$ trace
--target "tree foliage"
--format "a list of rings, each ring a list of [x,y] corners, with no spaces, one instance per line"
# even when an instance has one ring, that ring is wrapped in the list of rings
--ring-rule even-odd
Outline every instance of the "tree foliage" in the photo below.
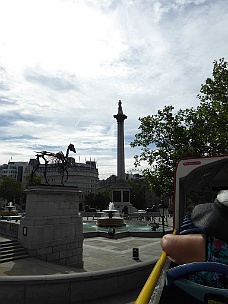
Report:
[[[143,209],[147,206],[146,205],[144,194],[144,185],[143,183],[139,183],[139,181],[135,180],[128,180],[127,182],[131,187],[130,196],[130,200],[133,206],[137,208],[138,209]]]
[[[42,180],[40,176],[39,176],[35,173],[34,173],[32,178],[32,173],[27,173],[29,174],[25,177],[26,183],[26,189],[28,186],[35,185],[33,184],[37,185],[41,184]],[[31,182],[32,180],[33,177],[33,183]]]
[[[0,197],[8,202],[14,202],[19,203],[20,201],[21,196],[22,192],[21,182],[18,181],[13,178],[6,176],[5,178],[4,176],[0,183]]]
[[[109,204],[112,199],[112,196],[111,191],[106,189],[107,190],[102,190],[98,191],[98,192],[95,199],[96,200],[96,204],[100,210],[107,209],[108,209]]]
[[[106,190],[99,190],[97,194],[91,193],[85,195],[85,202],[89,207],[98,208],[101,210],[106,209],[108,208],[109,202],[110,202],[112,197],[111,192],[112,191]]]
[[[153,190],[158,195],[173,192],[174,172],[177,161],[181,158],[186,157],[191,157],[215,155],[228,153],[228,77],[228,65],[223,58],[218,61],[214,61],[212,78],[207,78],[205,84],[201,84],[200,94],[197,95],[200,102],[197,108],[181,109],[175,112],[173,106],[166,106],[155,114],[140,118],[139,133],[135,135],[135,139],[131,144],[132,147],[141,146],[141,155],[135,155],[135,166],[140,166],[142,161],[146,161],[149,167],[143,171]]]
[[[96,205],[95,200],[95,196],[97,196],[93,193],[87,193],[89,194],[85,195],[85,204],[91,207],[95,207]]]

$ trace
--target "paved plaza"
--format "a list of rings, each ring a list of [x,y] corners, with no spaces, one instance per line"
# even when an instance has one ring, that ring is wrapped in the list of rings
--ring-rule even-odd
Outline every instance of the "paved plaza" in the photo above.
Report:
[[[63,266],[45,262],[34,258],[25,258],[27,259],[13,261],[0,264],[0,276],[12,276],[35,275],[67,274],[72,273],[97,271],[139,264],[139,263],[153,260],[158,258],[161,253],[160,238],[152,238],[130,237],[119,239],[111,239],[103,237],[96,237],[92,238],[84,238],[83,253],[84,267],[83,269],[67,266]],[[139,248],[139,260],[133,260],[133,248]],[[0,242],[5,241],[10,239],[0,236]]]
[[[45,262],[34,258],[28,258],[0,264],[0,276],[11,276],[42,275],[69,274],[81,272],[88,272],[109,269],[132,265],[136,265],[140,263],[150,261],[158,258],[161,253],[160,242],[160,238],[152,238],[130,237],[119,239],[110,239],[102,237],[97,237],[93,238],[84,238],[83,253],[84,269],[81,269],[73,267],[68,267]],[[125,293],[107,298],[86,302],[83,304],[133,304],[138,296],[140,289],[129,291]],[[139,248],[139,260],[133,260],[133,248]],[[9,239],[0,235],[0,242],[8,240]]]
[[[66,275],[75,273],[88,272],[118,268],[134,265],[138,265],[143,262],[149,262],[158,259],[161,253],[160,238],[128,237],[116,239],[112,239],[104,237],[93,237],[91,238],[85,238],[83,244],[83,254],[84,268],[82,269],[71,266],[63,266],[46,262],[33,258],[28,258],[4,263],[0,264],[0,276],[22,276],[33,275],[37,276],[42,275],[53,275],[64,274]],[[114,296],[108,299],[107,298],[87,302],[83,302],[86,304],[101,304],[105,303],[116,304],[130,304],[134,303],[141,289],[127,292],[124,294]],[[139,252],[139,259],[137,260],[133,259],[133,248],[138,248]],[[6,241],[11,239],[2,235],[0,238],[0,242]]]
[[[136,265],[140,263],[150,261],[158,258],[161,255],[160,238],[152,238],[130,237],[119,239],[110,239],[102,237],[96,237],[94,238],[84,238],[83,253],[84,269],[78,269],[80,268],[62,266],[51,263],[47,263],[33,258],[28,258],[0,264],[0,276],[7,276],[42,275],[69,274],[83,272],[88,272],[109,269],[132,265]],[[86,302],[83,304],[103,304],[107,303],[112,304],[133,304],[139,295],[140,289],[138,289],[124,293],[124,294],[117,295],[107,298]],[[133,260],[133,248],[139,248],[139,260]],[[10,240],[6,237],[0,236],[0,242]]]

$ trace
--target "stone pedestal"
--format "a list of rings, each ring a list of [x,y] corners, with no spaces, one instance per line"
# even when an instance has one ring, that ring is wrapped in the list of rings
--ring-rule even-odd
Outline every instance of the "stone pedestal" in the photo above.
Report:
[[[28,249],[29,254],[34,257],[42,260],[52,262],[63,265],[73,265],[77,267],[83,267],[82,255],[83,249],[83,229],[82,218],[78,215],[79,207],[79,196],[82,192],[73,187],[49,186],[40,185],[36,186],[32,186],[25,191],[27,195],[25,217],[21,219],[18,237],[19,241],[24,247]]]
[[[116,182],[112,184],[111,188],[112,194],[112,201],[114,204],[116,209],[121,213],[122,213],[125,208],[127,208],[127,212],[128,214],[132,214],[135,212],[137,212],[137,210],[130,202],[130,185],[124,180],[117,180]]]

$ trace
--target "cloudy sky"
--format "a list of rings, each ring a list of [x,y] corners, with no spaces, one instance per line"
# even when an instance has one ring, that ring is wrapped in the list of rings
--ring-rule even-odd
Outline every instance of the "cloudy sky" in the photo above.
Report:
[[[172,105],[177,109],[198,106],[199,100],[195,97],[199,92],[201,84],[212,75],[213,61],[223,57],[228,61],[228,0],[46,0],[0,0],[0,164],[10,161],[27,161],[35,156],[35,151],[47,150],[52,152],[65,151],[69,143],[74,143],[76,150],[75,161],[96,160],[101,180],[116,172],[117,124],[113,116],[117,114],[118,100],[122,99],[123,113],[129,117],[125,121],[125,144],[126,172],[134,168],[134,155],[139,153],[139,149],[129,147],[140,125],[137,118],[155,114],[166,105]]]

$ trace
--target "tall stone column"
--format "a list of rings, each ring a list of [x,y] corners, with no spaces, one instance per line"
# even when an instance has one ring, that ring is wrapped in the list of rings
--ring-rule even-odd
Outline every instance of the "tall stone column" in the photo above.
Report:
[[[123,113],[121,100],[119,100],[118,109],[118,114],[113,117],[116,118],[118,127],[117,144],[117,180],[125,180],[125,164],[124,145],[124,120],[128,117],[124,114]]]
[[[134,208],[130,202],[130,185],[126,182],[125,173],[125,165],[124,142],[124,121],[128,117],[123,113],[121,100],[119,100],[118,107],[118,113],[114,117],[117,121],[118,132],[117,137],[117,181],[113,184],[111,188],[112,192],[112,200],[116,208],[120,213],[124,213],[126,216],[135,212],[137,208]]]

